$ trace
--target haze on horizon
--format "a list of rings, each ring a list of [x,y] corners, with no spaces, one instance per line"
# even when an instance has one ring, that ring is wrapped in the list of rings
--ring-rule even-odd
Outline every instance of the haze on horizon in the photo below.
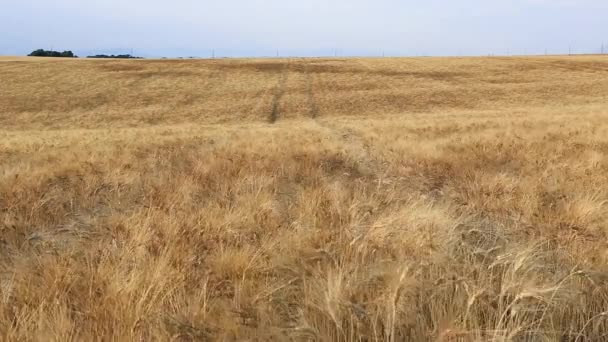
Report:
[[[213,49],[217,56],[274,56],[278,50],[280,55],[302,56],[347,55],[377,56],[383,53],[396,56],[436,55],[539,54],[546,53],[599,53],[603,43],[608,51],[607,0],[529,0],[495,1],[471,0],[447,1],[431,0],[423,2],[410,0],[335,0],[330,2],[322,0],[295,1],[275,0],[239,0],[211,1],[177,0],[171,2],[158,0],[106,0],[102,1],[80,0],[27,0],[6,2],[0,13],[0,55],[24,55],[38,48],[61,50],[72,50],[78,54],[129,52],[134,48],[135,54],[148,57],[210,56]]]

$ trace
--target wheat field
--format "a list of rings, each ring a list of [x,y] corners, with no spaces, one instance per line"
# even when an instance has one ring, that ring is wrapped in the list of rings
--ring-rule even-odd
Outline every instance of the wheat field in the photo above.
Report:
[[[608,56],[548,56],[538,57],[355,59],[130,60],[63,60],[28,58],[0,58],[0,339],[20,341],[605,341],[608,335]]]

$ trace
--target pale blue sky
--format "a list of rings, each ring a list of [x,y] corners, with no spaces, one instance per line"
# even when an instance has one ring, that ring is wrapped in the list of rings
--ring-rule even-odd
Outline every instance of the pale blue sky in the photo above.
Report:
[[[400,0],[220,0],[216,1],[198,0],[0,0],[0,55],[25,54],[36,48],[63,50],[70,49],[80,54],[128,52],[133,48],[136,55],[153,56],[209,56],[214,48],[217,56],[248,56],[275,55],[278,48],[280,55],[332,55],[336,49],[339,55],[380,55],[384,50],[387,55],[467,55],[542,53],[567,53],[570,45],[574,52],[599,52],[602,44],[608,44],[608,0]]]

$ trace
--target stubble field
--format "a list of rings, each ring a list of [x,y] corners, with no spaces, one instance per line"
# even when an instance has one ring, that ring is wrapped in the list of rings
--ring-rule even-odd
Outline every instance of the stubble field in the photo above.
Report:
[[[608,335],[608,56],[477,58],[203,60],[66,60],[0,58],[0,336],[2,340],[74,341],[93,340],[404,341],[607,341]]]

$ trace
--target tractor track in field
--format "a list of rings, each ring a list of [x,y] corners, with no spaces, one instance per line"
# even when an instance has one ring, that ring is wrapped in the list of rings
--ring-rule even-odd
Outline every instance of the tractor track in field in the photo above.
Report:
[[[269,122],[274,123],[281,117],[280,108],[281,101],[286,91],[286,87],[288,80],[288,74],[290,61],[287,61],[284,66],[279,76],[279,79],[275,88],[275,93],[272,100],[271,107],[271,111],[269,117]]]
[[[355,162],[357,171],[360,176],[371,177],[378,177],[385,172],[386,167],[378,157],[371,142],[357,130],[344,125],[330,117],[324,116],[320,118],[320,111],[315,94],[315,90],[319,90],[323,93],[332,90],[324,88],[321,89],[315,88],[315,81],[322,81],[320,74],[317,79],[310,69],[309,64],[304,64],[303,69],[306,76],[306,92],[308,97],[309,113],[311,118],[315,119],[315,123],[324,129],[334,139],[343,147],[343,151]],[[364,68],[368,70],[374,70],[366,64],[361,63]]]
[[[309,66],[306,64],[304,67],[306,78],[306,90],[309,110],[309,114],[312,119],[316,119],[320,114],[318,106],[316,100],[314,92],[314,76],[311,74]]]

